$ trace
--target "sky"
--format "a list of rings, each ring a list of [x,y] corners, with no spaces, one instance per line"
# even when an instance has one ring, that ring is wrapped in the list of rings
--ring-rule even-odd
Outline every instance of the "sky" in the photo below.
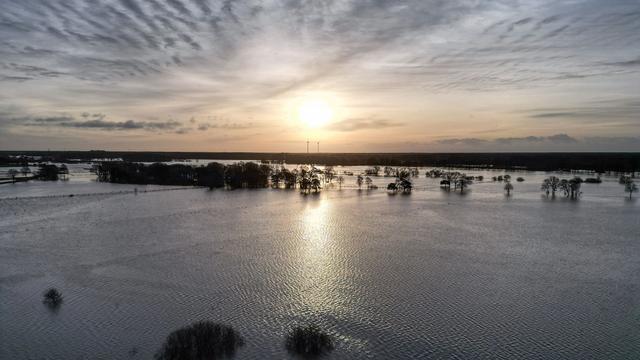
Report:
[[[309,139],[312,151],[335,152],[568,151],[640,151],[640,0],[433,0],[281,0],[144,0],[0,0],[0,150],[111,150],[304,152]]]

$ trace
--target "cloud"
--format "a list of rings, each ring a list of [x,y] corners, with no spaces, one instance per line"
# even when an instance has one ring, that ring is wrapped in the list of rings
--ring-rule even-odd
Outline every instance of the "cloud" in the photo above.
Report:
[[[599,100],[585,101],[574,107],[537,108],[521,111],[531,118],[543,120],[546,119],[552,120],[561,119],[575,119],[585,121],[606,123],[607,120],[614,119],[623,119],[640,124],[638,121],[638,114],[640,114],[640,99],[635,97],[624,97],[620,98]]]
[[[79,118],[67,114],[63,115],[45,116],[36,117],[32,116],[15,116],[9,112],[5,113],[0,113],[0,120],[4,117],[4,125],[23,126],[34,128],[69,128],[89,130],[112,131],[137,131],[142,130],[160,133],[171,132],[178,134],[184,134],[189,133],[195,130],[206,131],[210,129],[231,130],[239,130],[252,129],[258,126],[251,122],[245,123],[229,122],[219,123],[197,122],[195,117],[191,117],[185,122],[173,120],[159,121],[147,121],[131,120],[115,121],[107,120],[107,115],[100,113],[93,113],[85,112],[81,113]]]
[[[446,145],[458,145],[471,146],[484,145],[490,142],[487,140],[475,138],[452,138],[450,139],[445,139],[437,140],[436,142],[437,144]]]
[[[531,118],[554,118],[573,117],[578,116],[581,114],[578,112],[544,112],[542,113],[541,113],[530,115]]]
[[[50,117],[38,117],[31,119],[33,122],[38,123],[55,123],[70,122],[75,120],[73,117],[69,116],[54,116]]]
[[[105,120],[106,114],[98,113],[91,114],[86,112],[81,114],[80,119],[70,115],[35,117],[28,116],[18,117],[10,117],[8,122],[19,126],[55,128],[70,128],[111,131],[116,130],[120,131],[133,130],[164,131],[171,131],[176,130],[176,132],[183,133],[190,129],[182,127],[182,122],[172,120],[162,121],[138,121],[134,120],[116,121]]]
[[[392,121],[384,119],[366,118],[351,118],[332,123],[327,127],[329,130],[338,131],[349,132],[363,130],[380,129],[392,127],[398,127],[404,125],[401,123]]]
[[[63,127],[82,128],[105,130],[135,130],[139,129],[152,130],[171,130],[180,127],[182,123],[175,121],[157,122],[139,121],[132,120],[120,121],[90,120],[85,121],[63,122],[56,125]]]
[[[528,143],[541,143],[545,142],[552,143],[577,143],[576,139],[566,134],[556,134],[548,136],[535,136],[513,137],[489,139],[465,138],[442,139],[436,141],[437,144],[450,145],[469,145],[474,146],[481,145],[485,146],[492,145],[506,145]]]
[[[78,117],[65,128],[170,132],[249,129],[255,124],[212,122],[189,123],[186,118],[220,112],[231,118],[249,118],[270,129],[269,135],[279,134],[279,125],[269,125],[291,99],[319,90],[341,97],[350,119],[329,125],[328,130],[343,132],[401,127],[394,136],[416,138],[415,129],[430,133],[436,114],[446,119],[473,113],[484,100],[501,99],[492,112],[513,115],[499,120],[509,128],[561,134],[584,125],[584,135],[637,134],[639,107],[632,101],[640,79],[638,51],[640,6],[636,0],[516,1],[423,0],[321,1],[240,1],[180,0],[22,1],[0,0],[0,97],[3,103],[22,107],[16,118],[32,113],[63,114],[69,110],[108,113],[112,118]],[[169,118],[185,119],[184,125],[158,127],[140,119]],[[474,136],[496,124],[487,117],[473,126]],[[365,117],[375,112],[403,122]],[[3,129],[21,124],[3,119]],[[609,103],[597,103],[592,99],[608,99]]]
[[[628,67],[629,66],[640,66],[640,57],[638,57],[638,58],[630,60],[624,61],[610,62],[604,63],[605,65],[616,66]]]
[[[555,134],[557,135],[553,135],[546,137],[546,140],[557,143],[575,143],[578,141],[577,140],[571,137],[566,134]]]
[[[257,126],[250,122],[248,123],[221,123],[223,124],[200,123],[197,128],[197,129],[201,131],[205,131],[209,129],[215,129],[238,130],[242,130],[254,128]]]
[[[442,152],[455,151],[505,151],[509,152],[530,151],[640,151],[640,137],[606,137],[608,136],[578,138],[565,134],[561,133],[545,136],[537,136],[533,135],[518,137],[506,137],[489,139],[469,138],[460,138],[442,139],[429,143],[423,144],[423,150],[428,151],[438,151]]]

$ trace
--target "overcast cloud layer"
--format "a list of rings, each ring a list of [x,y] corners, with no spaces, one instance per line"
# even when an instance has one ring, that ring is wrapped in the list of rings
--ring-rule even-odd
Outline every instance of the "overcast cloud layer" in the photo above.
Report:
[[[310,1],[117,0],[107,1],[54,0],[0,1],[0,149],[131,149],[226,151],[303,151],[306,138],[322,142],[324,151],[640,151],[640,0],[516,1],[428,0]],[[296,106],[305,100],[321,98],[330,103],[335,114],[323,129],[306,129],[296,116]]]

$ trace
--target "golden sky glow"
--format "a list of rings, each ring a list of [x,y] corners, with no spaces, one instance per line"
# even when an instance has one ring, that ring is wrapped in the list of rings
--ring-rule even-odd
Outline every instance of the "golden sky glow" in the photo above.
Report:
[[[0,0],[0,149],[82,149],[194,151],[305,151],[306,140],[323,142],[322,151],[342,152],[427,151],[640,151],[640,32],[637,27],[640,4],[633,0],[601,1],[597,0],[508,2],[442,1],[237,2],[160,0],[154,3],[105,0],[90,3],[78,0],[64,2]]]

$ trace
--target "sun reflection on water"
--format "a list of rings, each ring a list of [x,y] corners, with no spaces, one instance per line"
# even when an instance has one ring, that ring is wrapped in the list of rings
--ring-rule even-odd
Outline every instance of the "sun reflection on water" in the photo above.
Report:
[[[335,301],[333,293],[335,286],[337,268],[332,255],[333,241],[333,228],[330,221],[332,210],[330,202],[317,199],[316,203],[308,205],[302,216],[302,242],[300,248],[301,263],[300,284],[300,295],[305,304],[310,307],[312,311],[327,312]]]

